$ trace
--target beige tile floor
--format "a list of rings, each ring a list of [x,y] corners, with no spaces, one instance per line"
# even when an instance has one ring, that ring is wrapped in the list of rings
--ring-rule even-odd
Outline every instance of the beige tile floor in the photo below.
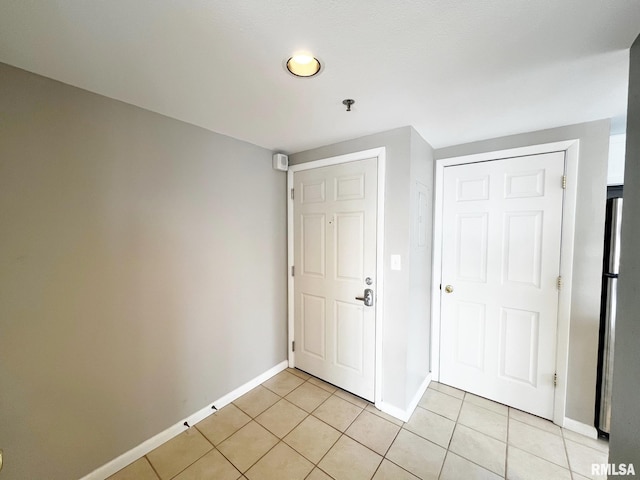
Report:
[[[483,479],[583,480],[591,476],[591,463],[607,463],[608,447],[607,441],[591,439],[560,428],[545,420],[433,381],[409,421],[404,423],[377,410],[369,403],[297,370],[287,369],[112,476],[109,480],[239,480],[328,480]]]

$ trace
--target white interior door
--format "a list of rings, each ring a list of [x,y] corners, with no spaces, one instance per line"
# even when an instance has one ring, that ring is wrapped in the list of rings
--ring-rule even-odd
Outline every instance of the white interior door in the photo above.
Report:
[[[356,297],[363,297],[365,289],[371,289],[375,302],[376,278],[377,158],[296,172],[294,178],[294,321],[295,365],[299,368],[368,400],[374,400],[375,334],[375,305],[368,306]]]
[[[440,375],[441,382],[463,389],[548,419],[553,417],[558,307],[563,189],[564,151],[523,157],[446,167],[444,173],[443,206]]]

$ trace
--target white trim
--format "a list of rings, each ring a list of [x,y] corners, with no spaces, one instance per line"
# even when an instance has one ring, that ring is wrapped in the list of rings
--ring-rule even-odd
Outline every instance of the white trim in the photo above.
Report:
[[[598,434],[597,429],[593,426],[574,420],[570,418],[564,417],[563,422],[563,428],[593,439],[598,439]]]
[[[295,172],[307,170],[340,164],[377,157],[384,156],[386,155],[386,147],[380,147],[371,149],[322,159],[289,166],[288,175],[292,176]]]
[[[375,373],[375,386],[374,401],[381,401],[382,397],[382,377],[383,367],[382,363],[383,355],[383,327],[384,317],[383,313],[384,295],[384,227],[386,168],[386,150],[384,147],[377,153],[378,161],[378,173],[377,177],[378,189],[377,204],[376,273],[376,283],[377,287],[376,302],[376,323],[375,334],[376,338]]]
[[[554,405],[554,423],[562,426],[565,420],[568,377],[569,345],[574,251],[575,233],[575,216],[577,205],[577,201],[579,150],[579,140],[575,141],[565,149],[565,173],[567,180],[563,203],[562,240],[561,247],[560,274],[563,280],[563,284],[559,294],[556,357],[556,366],[557,382]]]
[[[419,403],[427,389],[432,380],[432,376],[431,373],[428,373],[423,382],[415,394],[407,409],[410,417],[411,415]]]
[[[432,324],[431,353],[432,377],[434,381],[439,381],[440,355],[440,292],[442,261],[442,229],[443,187],[444,167],[561,151],[565,151],[565,173],[567,177],[567,187],[564,193],[561,254],[561,274],[563,281],[563,286],[559,296],[556,362],[556,371],[558,378],[558,384],[555,391],[554,408],[554,423],[562,425],[565,419],[569,344],[569,336],[573,266],[573,259],[579,151],[579,140],[574,139],[565,141],[536,145],[435,160],[434,197],[434,211],[432,289]]]
[[[230,403],[283,370],[287,367],[287,361],[283,361],[270,369],[200,410],[192,414],[188,417],[180,421],[109,462],[83,477],[79,480],[104,480],[174,437],[187,430],[184,424],[185,420],[191,427],[217,411],[212,408],[213,404],[218,410]]]
[[[294,278],[291,274],[291,269],[294,264],[294,203],[291,198],[291,191],[294,186],[294,166],[290,166],[287,175],[287,270],[287,293],[288,303],[287,307],[288,341],[287,347],[288,357],[288,364],[290,368],[294,368],[295,362],[295,354],[292,349],[294,338],[294,310],[295,306],[294,289]]]
[[[534,145],[481,153],[441,159],[436,160],[436,166],[440,161],[447,166],[464,164],[517,157],[548,153],[561,151],[565,151],[580,140],[572,139],[570,140]]]
[[[400,408],[387,403],[380,401],[382,402],[376,402],[375,407],[379,410],[385,413],[404,422],[408,421],[411,415],[407,413],[407,411]]]
[[[402,410],[402,409],[384,402],[378,402],[375,406],[380,410],[404,422],[408,422],[418,405],[418,404],[426,391],[432,379],[430,372],[424,380],[406,410]]]
[[[213,403],[218,409],[222,408],[271,378],[287,368],[288,364],[286,359],[270,369],[225,395]]]
[[[382,349],[384,281],[384,220],[386,165],[386,147],[376,148],[289,166],[287,177],[287,213],[288,267],[288,357],[289,365],[292,369],[295,364],[295,354],[291,348],[294,337],[294,279],[291,275],[291,268],[294,264],[294,219],[293,213],[294,203],[291,198],[290,192],[294,185],[294,173],[296,172],[373,158],[377,158],[377,221],[376,244],[376,301],[375,306],[376,312],[375,335],[376,340],[375,351],[374,399],[376,407],[382,398]]]

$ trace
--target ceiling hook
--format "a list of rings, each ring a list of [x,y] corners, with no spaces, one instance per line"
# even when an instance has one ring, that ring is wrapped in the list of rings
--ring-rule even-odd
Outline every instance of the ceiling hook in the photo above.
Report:
[[[343,105],[344,105],[347,107],[346,111],[349,112],[351,111],[351,107],[355,102],[355,100],[351,99],[346,99],[342,101]]]

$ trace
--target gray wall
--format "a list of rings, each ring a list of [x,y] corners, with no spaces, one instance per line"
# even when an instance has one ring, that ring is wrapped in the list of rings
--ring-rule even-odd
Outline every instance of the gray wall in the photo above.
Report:
[[[599,121],[511,136],[436,150],[434,155],[438,159],[573,139],[580,139],[577,202],[575,234],[573,284],[571,307],[569,357],[566,416],[577,421],[594,426],[597,358],[603,246],[609,131],[609,120]]]
[[[5,464],[1,478],[64,480],[79,478],[286,359],[286,175],[271,169],[270,151],[0,64],[0,448],[4,449]]]
[[[624,209],[623,213],[620,278],[618,296],[618,312],[616,322],[616,335],[613,383],[612,419],[610,437],[610,463],[634,463],[636,475],[640,475],[640,347],[640,258],[637,251],[638,239],[640,235],[640,195],[637,187],[640,182],[640,35],[631,47],[625,173]]]
[[[431,295],[432,249],[433,225],[433,176],[434,172],[433,149],[415,130],[411,128],[410,185],[410,255],[408,264],[409,270],[409,286],[407,340],[407,364],[406,399],[410,402],[430,371]],[[421,213],[419,207],[419,192],[424,193],[426,202]],[[424,230],[419,232],[421,222]],[[419,242],[421,235],[425,243]]]
[[[382,400],[389,405],[405,410],[412,398],[410,385],[415,385],[420,377],[424,378],[428,371],[415,372],[420,366],[421,357],[413,352],[414,346],[407,343],[412,334],[416,335],[416,342],[422,343],[428,356],[428,332],[430,328],[429,311],[425,313],[422,333],[409,331],[411,317],[409,297],[412,283],[411,274],[413,267],[411,256],[412,195],[414,191],[412,185],[419,177],[428,183],[433,167],[431,155],[432,149],[424,140],[415,138],[416,132],[412,127],[403,127],[393,130],[290,155],[289,160],[292,165],[378,147],[386,147],[385,209],[384,246],[384,313],[382,387]],[[402,261],[402,271],[390,270],[390,254],[400,254]],[[430,266],[431,255],[430,249],[428,254]],[[420,279],[413,282],[417,286]],[[412,371],[408,371],[410,362]],[[413,355],[408,362],[408,355]],[[424,174],[423,169],[430,173]]]

